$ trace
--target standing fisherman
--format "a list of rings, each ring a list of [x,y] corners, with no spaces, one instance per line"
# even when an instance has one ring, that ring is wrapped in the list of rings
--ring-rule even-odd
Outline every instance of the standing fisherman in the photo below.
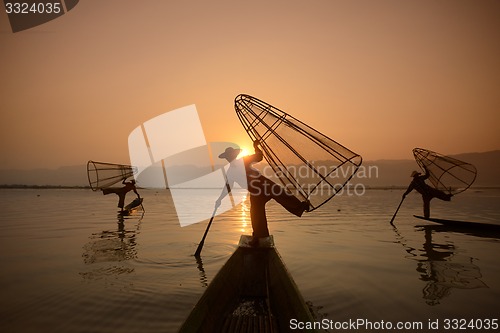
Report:
[[[442,200],[447,201],[451,201],[452,194],[448,194],[444,192],[434,188],[426,184],[425,181],[429,176],[428,170],[424,166],[425,172],[424,176],[420,172],[414,171],[412,172],[411,176],[413,179],[410,184],[406,191],[403,195],[403,199],[414,189],[422,195],[423,203],[423,210],[425,219],[430,217],[430,201],[435,197]]]
[[[236,182],[243,188],[248,188],[250,196],[250,213],[253,232],[253,238],[250,244],[254,246],[258,244],[258,239],[269,236],[265,206],[269,200],[274,199],[284,207],[289,212],[299,217],[302,216],[303,212],[309,210],[310,206],[308,201],[302,202],[290,193],[283,187],[275,183],[262,175],[259,171],[252,167],[253,164],[261,161],[263,157],[262,150],[258,147],[259,143],[256,139],[253,144],[255,152],[253,155],[246,156],[241,159],[236,159],[241,150],[230,147],[226,148],[225,152],[219,155],[219,158],[226,159],[230,164],[227,173],[227,183],[216,202],[215,207],[219,207],[222,199],[226,196]],[[238,164],[243,162],[244,168]],[[241,174],[244,169],[246,174]]]

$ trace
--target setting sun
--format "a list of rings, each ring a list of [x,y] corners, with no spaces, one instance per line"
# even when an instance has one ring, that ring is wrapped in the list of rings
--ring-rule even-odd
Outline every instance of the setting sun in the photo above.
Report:
[[[237,156],[242,157],[247,156],[252,154],[251,150],[243,146],[239,149],[241,149],[241,151],[239,155]]]

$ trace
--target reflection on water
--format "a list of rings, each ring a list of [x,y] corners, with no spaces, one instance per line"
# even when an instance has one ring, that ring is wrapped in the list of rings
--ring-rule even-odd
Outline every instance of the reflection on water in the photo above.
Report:
[[[241,233],[244,234],[251,232],[251,226],[249,222],[250,214],[249,199],[248,201],[246,196],[245,196],[240,206],[242,207],[240,208],[241,214],[241,223],[242,227],[240,230]]]
[[[110,262],[119,262],[137,258],[137,234],[139,233],[141,222],[144,216],[144,211],[138,215],[138,219],[132,216],[125,216],[118,214],[117,219],[116,229],[108,230],[104,230],[98,233],[93,233],[90,237],[90,241],[83,246],[84,251],[82,255],[84,263],[87,265]],[[84,279],[97,279],[109,275],[115,275],[134,272],[133,268],[114,265],[111,267],[96,267],[92,270],[87,272],[82,272],[81,275]],[[137,223],[135,226],[131,223],[137,219]],[[126,227],[125,221],[129,225],[133,225]]]
[[[208,286],[208,278],[207,278],[205,270],[204,270],[202,258],[199,256],[195,256],[196,261],[199,272],[200,282],[202,287],[205,288]]]
[[[202,263],[194,259],[193,254],[206,228],[208,220],[181,229],[168,191],[141,190],[147,204],[147,212],[143,217],[139,212],[117,219],[115,212],[116,200],[86,190],[0,190],[0,202],[4,203],[0,220],[0,260],[4,274],[0,274],[0,332],[176,332],[214,277],[235,249],[239,235],[252,232],[248,211],[248,199],[238,208],[216,216],[202,252]],[[357,319],[427,321],[429,316],[436,318],[493,318],[498,316],[500,293],[500,268],[497,257],[500,241],[489,233],[482,237],[415,220],[413,213],[421,211],[421,197],[409,196],[398,214],[395,230],[388,224],[400,199],[401,191],[367,190],[365,195],[358,197],[341,196],[313,213],[296,218],[272,201],[268,203],[269,226],[283,260],[304,297],[319,318],[334,320]],[[500,224],[500,190],[465,193],[451,202],[433,204],[433,214],[442,217]]]
[[[441,244],[434,242],[432,238],[433,230],[433,226],[424,226],[423,228],[425,239],[422,256],[427,259],[419,260],[417,266],[417,270],[420,274],[420,280],[428,282],[423,291],[423,296],[427,304],[432,305],[439,304],[440,299],[450,295],[452,288],[468,289],[483,288],[488,286],[484,282],[479,279],[482,277],[479,266],[475,265],[473,258],[456,254],[456,247],[452,244]]]
[[[457,249],[455,245],[451,243],[439,243],[433,239],[433,235],[439,230],[439,226],[421,226],[417,227],[417,231],[423,232],[424,242],[421,248],[414,248],[409,246],[404,237],[399,231],[395,225],[392,226],[397,236],[398,242],[404,246],[405,250],[410,256],[406,258],[417,261],[417,266],[416,270],[419,274],[419,280],[426,282],[423,292],[423,298],[427,304],[433,306],[439,304],[441,299],[450,295],[453,288],[466,289],[486,288],[488,287],[481,279],[482,277],[479,266],[474,263],[474,258],[457,254]]]

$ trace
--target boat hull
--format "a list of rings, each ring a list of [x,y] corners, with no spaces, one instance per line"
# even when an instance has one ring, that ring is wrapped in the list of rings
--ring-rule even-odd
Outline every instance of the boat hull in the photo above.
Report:
[[[441,224],[449,227],[466,229],[478,231],[489,231],[493,232],[498,233],[500,232],[500,225],[476,222],[465,221],[453,220],[434,218],[426,218],[422,216],[414,215],[414,217],[424,220]]]
[[[310,311],[272,242],[272,237],[269,244],[262,244],[258,247],[247,247],[249,236],[242,236],[240,245],[215,277],[192,311],[180,330],[181,333],[193,332],[290,332],[290,320],[294,319],[304,322],[312,322],[313,318]]]

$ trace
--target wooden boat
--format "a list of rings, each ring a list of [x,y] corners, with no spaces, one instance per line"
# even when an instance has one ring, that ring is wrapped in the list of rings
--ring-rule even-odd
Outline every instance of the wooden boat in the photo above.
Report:
[[[135,211],[142,207],[143,198],[137,198],[135,199],[127,205],[125,206],[123,210],[118,213],[121,215],[126,216],[130,215]]]
[[[414,217],[428,221],[432,222],[439,223],[448,227],[453,228],[467,229],[475,231],[480,231],[500,233],[500,225],[485,223],[465,221],[453,220],[442,219],[436,218],[426,218],[422,216],[414,215]]]
[[[214,278],[184,323],[179,332],[183,333],[190,332],[257,332],[261,333],[270,332],[290,332],[290,320],[295,319],[301,322],[312,322],[313,318],[309,308],[304,301],[295,283],[291,277],[274,245],[272,236],[261,240],[257,247],[252,247],[248,244],[252,237],[242,235],[239,246]]]

